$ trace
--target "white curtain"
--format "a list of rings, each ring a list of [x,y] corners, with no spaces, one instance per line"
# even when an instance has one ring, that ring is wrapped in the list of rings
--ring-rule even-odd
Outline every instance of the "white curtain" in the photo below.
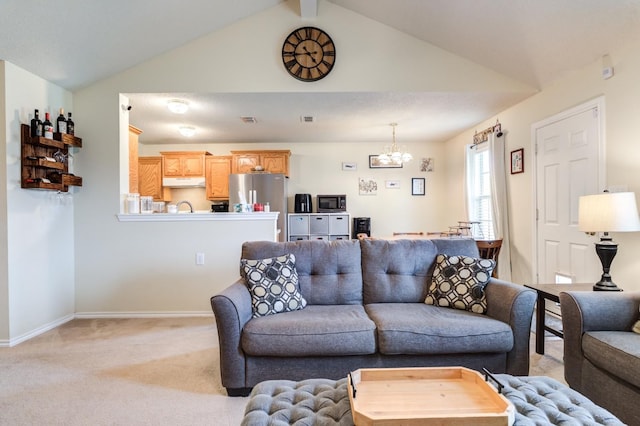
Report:
[[[470,173],[473,156],[474,145],[465,145],[465,148],[464,186],[464,188],[465,213],[468,221],[471,217],[471,207],[470,190],[472,183],[473,178],[472,173]]]
[[[498,260],[498,275],[501,280],[511,281],[511,258],[510,253],[509,220],[507,198],[506,177],[507,169],[506,165],[510,163],[505,148],[505,134],[501,133],[501,137],[497,137],[495,133],[491,133],[488,140],[489,146],[489,155],[491,163],[491,190],[493,226],[495,231],[496,239],[502,238],[503,240]]]
[[[511,263],[507,197],[506,182],[507,164],[510,164],[505,148],[504,132],[499,138],[493,133],[489,133],[487,142],[489,154],[490,168],[491,202],[492,219],[495,238],[503,240],[498,260],[498,275],[500,279],[511,280]],[[465,152],[465,205],[467,218],[470,218],[471,203],[470,196],[470,189],[473,184],[473,176],[470,172],[471,168],[469,163],[473,161],[474,151],[473,145],[467,145]]]

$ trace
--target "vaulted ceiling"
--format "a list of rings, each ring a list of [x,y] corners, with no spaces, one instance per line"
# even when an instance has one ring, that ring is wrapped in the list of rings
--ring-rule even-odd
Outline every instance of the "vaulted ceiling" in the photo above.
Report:
[[[640,0],[427,0],[299,0],[300,13],[314,13],[317,1],[327,1],[401,31],[537,89],[541,89],[574,70],[582,68],[623,45],[640,39]],[[93,1],[59,0],[53,3],[40,0],[1,0],[0,5],[0,58],[72,91],[86,86],[280,3],[283,0],[185,0],[181,2],[132,0]],[[364,94],[357,104],[370,110],[374,104],[384,121],[385,104],[394,109],[398,103],[415,106],[417,115],[432,107],[434,100],[421,94],[388,95]],[[466,110],[478,123],[497,112],[475,99],[449,99],[451,107],[442,112]],[[430,129],[430,137],[415,136],[424,139],[444,138],[469,127],[469,122],[455,124],[441,117],[442,126]],[[223,99],[238,118],[243,102],[263,102],[261,98],[244,94],[244,98],[229,96]],[[335,107],[345,100],[328,96],[314,96],[318,110]],[[278,104],[294,105],[306,100],[304,94],[292,95],[289,103],[270,98],[270,114],[278,114]],[[319,137],[329,139],[350,134],[348,130],[336,124]],[[147,129],[153,126],[154,118],[139,115]],[[145,103],[152,103],[150,99],[140,98],[138,115],[143,113]],[[245,140],[257,140],[254,134],[238,135],[234,127],[234,135]],[[276,127],[270,140],[287,140],[284,134],[279,139]],[[401,96],[411,97],[409,104]],[[414,132],[407,129],[406,134],[414,136]]]

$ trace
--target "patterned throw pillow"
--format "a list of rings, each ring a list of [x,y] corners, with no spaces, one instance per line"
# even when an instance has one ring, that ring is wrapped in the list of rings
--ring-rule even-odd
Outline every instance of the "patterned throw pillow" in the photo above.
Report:
[[[427,304],[453,308],[477,313],[486,314],[487,304],[484,290],[491,277],[492,272],[495,267],[495,260],[477,259],[465,256],[450,256],[443,254],[438,254],[436,258],[436,265],[425,302]]]
[[[254,318],[285,312],[303,309],[307,303],[299,291],[298,276],[295,265],[295,257],[292,253],[276,257],[257,260],[241,259],[241,271],[252,297],[252,310]]]
[[[632,329],[633,332],[640,334],[640,320],[638,320],[634,325]]]

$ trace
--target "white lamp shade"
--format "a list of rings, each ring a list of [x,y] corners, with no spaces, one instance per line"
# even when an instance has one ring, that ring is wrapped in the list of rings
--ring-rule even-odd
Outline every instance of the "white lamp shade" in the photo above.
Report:
[[[635,193],[631,192],[610,193],[606,192],[601,194],[582,196],[579,199],[579,230],[586,232],[631,232],[640,230],[640,220],[637,209]]]

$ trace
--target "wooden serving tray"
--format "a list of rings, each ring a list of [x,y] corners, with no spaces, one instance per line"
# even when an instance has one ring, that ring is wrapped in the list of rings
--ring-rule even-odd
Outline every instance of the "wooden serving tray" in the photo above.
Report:
[[[491,426],[497,425],[506,426],[512,425],[515,419],[515,409],[512,403],[484,379],[483,375],[476,371],[462,367],[399,368],[360,369],[350,373],[348,381],[348,390],[353,419],[356,426],[376,425],[380,426],[401,425],[439,425],[456,426],[460,425]]]

